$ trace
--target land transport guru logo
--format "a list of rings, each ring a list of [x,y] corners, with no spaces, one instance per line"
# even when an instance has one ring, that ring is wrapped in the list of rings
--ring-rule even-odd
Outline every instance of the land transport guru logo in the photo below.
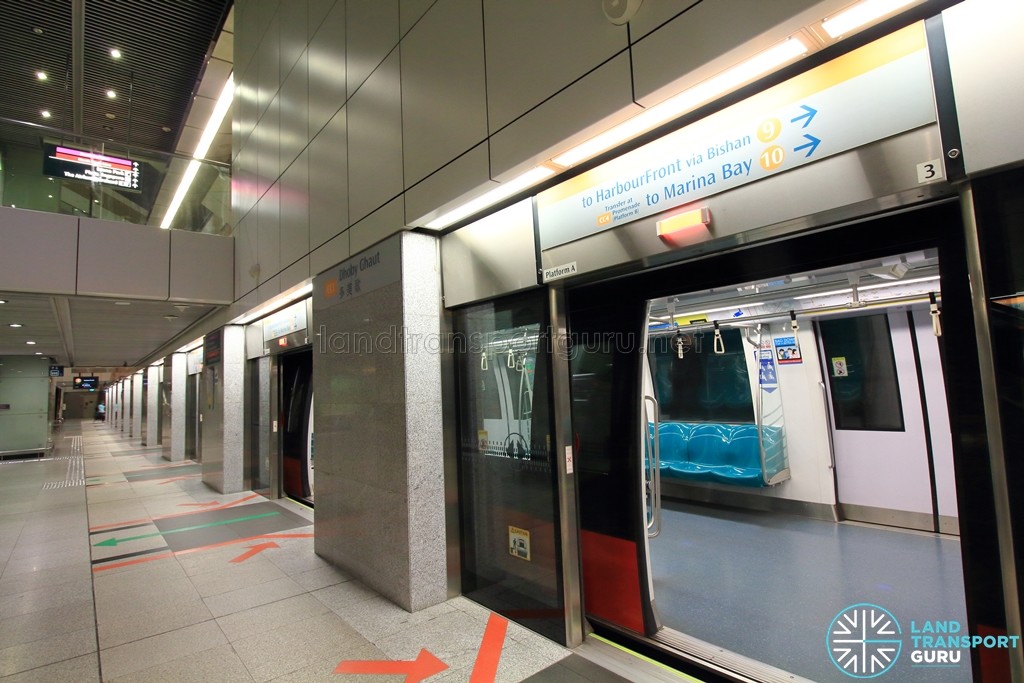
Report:
[[[854,678],[873,678],[884,673],[894,666],[902,649],[902,631],[895,617],[884,608],[866,603],[860,603],[851,606],[838,613],[830,624],[826,637],[826,644],[832,661],[840,671]]]
[[[884,607],[868,603],[859,603],[843,609],[834,617],[826,633],[826,645],[831,661],[843,673],[853,678],[867,679],[882,676],[896,664],[903,649],[904,638],[902,629],[897,619]],[[911,645],[910,657],[912,667],[958,667],[968,659],[970,649],[1009,649],[1019,647],[1020,635],[970,635],[957,620],[928,620],[921,622],[911,621],[908,637]]]

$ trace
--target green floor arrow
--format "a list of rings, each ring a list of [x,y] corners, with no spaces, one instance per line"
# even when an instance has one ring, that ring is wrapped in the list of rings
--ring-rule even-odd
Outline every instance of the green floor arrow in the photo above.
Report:
[[[164,535],[194,530],[228,524],[273,516],[281,513],[275,511],[266,513],[208,523],[199,525],[146,534],[120,539],[113,537],[94,544],[94,547],[107,546],[116,546],[120,543]]]

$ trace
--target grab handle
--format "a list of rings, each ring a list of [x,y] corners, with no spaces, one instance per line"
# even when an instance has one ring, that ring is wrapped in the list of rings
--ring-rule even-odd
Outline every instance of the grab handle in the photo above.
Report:
[[[662,521],[661,508],[660,446],[659,432],[660,422],[660,407],[655,397],[649,395],[644,397],[644,402],[649,403],[652,408],[653,424],[653,440],[652,457],[648,458],[649,479],[651,487],[651,517],[647,524],[647,534],[650,539],[660,535]]]

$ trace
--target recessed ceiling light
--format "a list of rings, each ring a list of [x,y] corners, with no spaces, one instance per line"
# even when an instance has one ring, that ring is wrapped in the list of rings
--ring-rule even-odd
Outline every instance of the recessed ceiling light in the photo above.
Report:
[[[26,341],[26,344],[29,345],[34,345],[37,343],[34,341],[28,340],[30,341]]]
[[[42,355],[42,352],[35,352],[35,355]]]
[[[106,118],[111,119],[115,119],[116,117],[117,116],[113,113],[106,113],[105,116]]]
[[[117,92],[111,89],[106,92],[106,96],[111,99],[115,99],[117,96]]]
[[[37,35],[41,35],[45,32],[44,31],[41,27],[33,27],[32,32]]]
[[[99,203],[99,200],[98,199],[94,199],[94,203],[97,204]]]
[[[19,328],[23,326],[22,324],[18,323],[11,323],[10,322],[9,327],[15,328]]]
[[[54,195],[50,194],[49,193],[48,198],[53,198],[53,196]]]
[[[122,56],[122,54],[119,49],[115,48],[114,48],[110,50],[110,54],[112,58],[116,59],[120,59]]]
[[[51,117],[51,114],[49,110],[43,110],[42,109],[41,114],[42,117],[47,119]]]
[[[125,301],[115,301],[114,304],[117,305],[122,306],[126,306],[131,305],[131,302]]]
[[[165,320],[171,321],[176,319],[179,317],[177,316],[172,314],[168,314],[168,315],[163,316]]]
[[[42,81],[46,81],[48,78],[48,76],[45,71],[38,71],[36,74],[38,80]]]
[[[8,302],[5,300],[0,300],[0,304],[5,304]]]
[[[168,133],[172,131],[172,130],[173,129],[168,126],[163,126],[161,129],[163,132]]]

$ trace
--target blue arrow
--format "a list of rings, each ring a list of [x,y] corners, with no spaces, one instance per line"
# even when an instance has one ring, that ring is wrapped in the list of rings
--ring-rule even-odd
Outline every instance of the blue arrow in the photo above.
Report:
[[[806,128],[812,121],[818,110],[817,110],[806,105],[801,105],[801,109],[805,112],[790,120],[793,122],[797,122],[804,119],[802,128]]]
[[[800,151],[805,149],[809,149],[804,157],[809,157],[814,153],[821,141],[821,140],[809,134],[804,134],[803,137],[808,140],[808,142],[793,149],[794,152]]]

